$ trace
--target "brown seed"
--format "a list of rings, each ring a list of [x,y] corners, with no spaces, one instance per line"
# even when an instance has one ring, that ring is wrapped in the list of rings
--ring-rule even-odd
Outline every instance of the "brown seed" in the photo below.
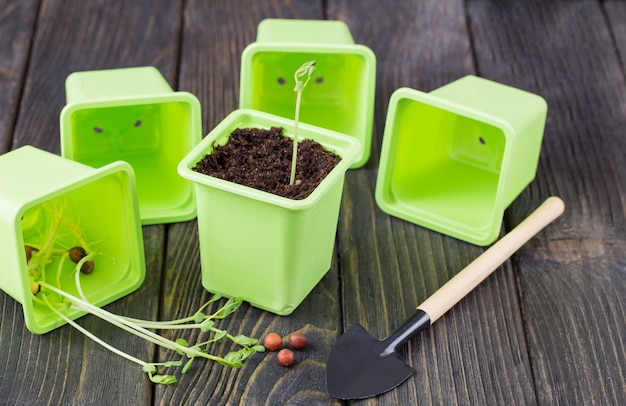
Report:
[[[294,333],[289,336],[288,342],[289,340],[289,345],[294,349],[298,350],[302,349],[307,346],[308,341],[305,335],[301,333]]]
[[[24,246],[25,250],[25,252],[27,263],[32,257],[33,253],[40,251],[38,249],[28,245],[26,245]]]
[[[278,333],[272,332],[265,337],[264,341],[264,345],[267,350],[271,351],[275,351],[279,350],[282,347],[283,343],[283,339]]]
[[[91,274],[93,271],[95,267],[95,264],[93,260],[89,260],[85,262],[82,264],[80,271],[85,274]]]
[[[287,366],[291,366],[295,361],[295,356],[293,352],[291,350],[287,349],[283,349],[278,352],[277,356],[277,360],[280,365]]]
[[[77,264],[87,255],[85,249],[79,246],[75,246],[68,250],[69,257],[71,261]],[[82,264],[80,271],[85,274],[88,274],[92,273],[95,267],[95,264],[93,260],[89,260]]]
[[[81,259],[87,255],[85,249],[79,246],[75,246],[68,250],[70,260],[75,263],[78,263]]]

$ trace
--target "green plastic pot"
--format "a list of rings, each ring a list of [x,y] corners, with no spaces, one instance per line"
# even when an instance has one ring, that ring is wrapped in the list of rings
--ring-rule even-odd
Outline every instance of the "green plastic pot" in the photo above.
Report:
[[[66,81],[67,104],[61,113],[60,121],[61,137],[61,153],[65,157],[96,168],[118,160],[126,161],[133,167],[136,176],[142,224],[166,223],[189,220],[195,217],[195,203],[192,185],[177,174],[176,167],[182,158],[200,141],[202,134],[200,104],[196,97],[186,92],[174,92],[159,71],[152,66],[94,71],[76,72],[69,75]]]
[[[101,307],[136,290],[142,284],[145,274],[145,263],[134,176],[132,168],[126,162],[115,162],[98,169],[92,168],[30,146],[25,146],[0,156],[0,257],[4,261],[0,271],[0,288],[22,304],[26,327],[36,334],[43,334],[66,323],[47,307],[36,301],[30,290],[30,282],[24,245],[42,241],[55,218],[50,212],[51,208],[64,207],[64,212],[79,224],[91,249],[99,253],[95,259],[96,266],[92,274],[81,277],[82,289],[91,303]],[[78,292],[71,274],[63,273],[61,279],[57,279],[58,259],[46,266],[45,281],[77,296]],[[67,228],[61,228],[57,235],[58,244],[70,248],[76,241]],[[68,308],[63,312],[71,319],[76,319],[85,313]],[[68,260],[64,269],[72,269]]]
[[[198,224],[203,286],[209,291],[233,297],[240,297],[257,307],[281,315],[288,315],[299,305],[330,268],[331,264],[345,172],[360,153],[360,145],[354,138],[322,128],[305,124],[299,124],[298,138],[315,140],[328,150],[333,151],[343,159],[308,197],[302,200],[293,200],[195,172],[192,168],[218,144],[225,144],[234,129],[247,127],[268,128],[275,126],[283,127],[285,136],[293,137],[293,121],[259,111],[242,109],[233,112],[209,133],[179,164],[179,174],[195,183],[198,209]]]
[[[240,108],[254,109],[293,119],[296,94],[293,90],[295,85],[294,74],[303,63],[312,60],[317,62],[314,75],[302,94],[300,121],[352,136],[360,142],[363,147],[352,168],[362,167],[370,157],[376,74],[376,59],[374,54],[367,46],[355,44],[348,26],[341,21],[265,19],[258,26],[256,42],[250,44],[243,50],[240,83]]]
[[[504,211],[534,178],[536,173],[547,112],[546,100],[537,95],[475,76],[467,76],[428,93],[406,88],[395,90],[390,100],[383,140],[376,190],[376,201],[380,208],[388,214],[462,240],[479,245],[487,245],[495,241],[499,234]]]

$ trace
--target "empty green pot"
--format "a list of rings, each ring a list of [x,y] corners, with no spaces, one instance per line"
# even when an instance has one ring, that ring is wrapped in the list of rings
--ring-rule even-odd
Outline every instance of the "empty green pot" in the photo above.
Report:
[[[192,169],[207,153],[211,153],[215,143],[225,145],[234,129],[252,127],[268,129],[273,126],[283,127],[285,136],[293,137],[293,121],[263,112],[241,109],[233,112],[208,134],[181,162],[179,168],[180,174],[195,183],[198,209],[198,224],[203,286],[211,292],[219,292],[227,296],[240,297],[257,307],[282,315],[290,314],[304,299],[330,268],[331,264],[345,172],[360,153],[360,145],[354,138],[315,126],[300,124],[298,132],[299,139],[313,139],[341,157],[341,161],[309,196],[302,200],[293,200],[199,173]]]
[[[256,41],[247,46],[242,55],[240,86],[240,108],[249,108],[270,113],[294,120],[296,94],[293,89],[295,85],[294,73],[304,62],[316,60],[316,71],[302,94],[300,121],[349,135],[357,139],[363,147],[352,167],[359,167],[365,164],[370,157],[376,74],[376,59],[374,54],[367,46],[355,44],[347,25],[341,21],[266,19],[259,24]]]
[[[534,178],[537,168],[547,111],[546,101],[538,95],[474,76],[467,76],[428,93],[406,88],[398,89],[391,97],[386,121],[376,188],[376,202],[386,213],[456,238],[479,245],[487,245],[496,240],[499,234],[504,211]]]
[[[66,81],[67,104],[61,113],[61,153],[65,157],[97,168],[118,160],[128,161],[136,174],[142,224],[166,223],[189,220],[195,217],[195,204],[192,185],[178,175],[176,168],[178,163],[201,139],[201,116],[199,100],[188,92],[174,92],[159,71],[152,66],[94,71],[76,72],[69,75]]]
[[[82,289],[90,302],[98,306],[103,306],[134,291],[142,284],[145,274],[145,263],[134,176],[132,169],[126,162],[116,162],[96,169],[29,146],[25,146],[0,156],[0,258],[4,259],[0,271],[0,288],[22,304],[26,326],[32,332],[42,334],[64,324],[64,320],[31,294],[29,272],[42,272],[42,267],[33,269],[34,260],[26,261],[25,245],[42,248],[47,241],[54,241],[54,246],[66,250],[76,245],[79,241],[72,232],[73,225],[78,227],[81,236],[88,244],[88,252],[96,252],[94,272],[81,276]],[[41,275],[45,281],[78,297],[72,271],[73,263],[67,260],[58,275],[61,252],[56,252]],[[64,314],[71,319],[76,319],[84,313],[62,305]],[[52,236],[52,231],[60,218],[66,219]]]

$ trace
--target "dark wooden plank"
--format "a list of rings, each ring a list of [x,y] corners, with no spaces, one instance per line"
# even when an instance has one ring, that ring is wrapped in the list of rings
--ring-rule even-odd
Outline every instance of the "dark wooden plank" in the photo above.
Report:
[[[560,195],[566,203],[566,212],[561,219],[520,251],[513,261],[519,275],[530,353],[539,404],[626,404],[624,386],[626,371],[625,347],[626,317],[626,236],[624,226],[626,179],[626,141],[624,137],[626,94],[624,75],[602,8],[597,2],[537,1],[494,3],[486,1],[469,1],[468,11],[478,70],[481,75],[541,94],[548,100],[549,115],[536,182],[510,207],[506,223],[510,226],[518,222],[526,211],[549,194]],[[623,3],[608,3],[609,14],[625,15]],[[619,34],[623,19],[614,26],[614,34]]]
[[[603,3],[604,13],[608,21],[611,34],[616,46],[616,51],[620,59],[623,71],[626,71],[626,8],[622,1],[608,0]]]
[[[33,25],[37,15],[39,0],[32,0],[17,2],[2,0],[0,4],[0,49],[0,153],[6,152],[10,145],[24,76],[26,68],[33,30]]]
[[[297,364],[287,369],[277,364],[274,353],[258,354],[241,369],[236,370],[200,360],[175,386],[157,387],[155,402],[161,404],[277,404],[335,404],[325,393],[325,370],[324,365],[340,323],[337,270],[334,266],[300,306],[290,316],[282,317],[245,305],[220,325],[235,334],[244,334],[261,338],[273,330],[283,335],[298,330],[305,332],[311,343],[306,350],[298,352]],[[206,133],[238,106],[240,58],[244,47],[255,40],[257,24],[265,17],[323,19],[322,2],[255,1],[249,0],[203,2],[194,0],[186,3],[181,65],[180,87],[197,95],[203,106],[203,120]],[[202,286],[196,221],[171,226],[168,236],[167,270],[164,282],[165,298],[161,318],[168,319],[178,315],[193,313],[210,295]],[[215,352],[224,354],[229,348],[225,343],[215,347]],[[168,359],[172,354],[165,352],[159,355],[161,359]]]
[[[463,1],[361,2],[331,2],[329,17],[345,20],[349,24],[356,41],[370,46],[376,54],[379,62],[372,158],[366,168],[349,173],[340,226],[341,266],[345,308],[344,321],[346,328],[359,321],[376,338],[386,337],[420,303],[481,253],[482,249],[388,216],[378,209],[374,201],[376,174],[388,101],[393,91],[404,86],[427,92],[474,71],[471,47]],[[408,404],[529,404],[534,402],[532,379],[525,344],[514,275],[511,267],[506,264],[421,336],[410,341],[400,354],[400,358],[416,369],[412,378],[394,391],[361,403],[387,405]]]
[[[155,65],[173,85],[176,74],[182,3],[169,1],[107,2],[59,1],[42,1],[13,140],[13,147],[29,144],[59,154],[59,113],[65,103],[64,80],[72,71],[144,65]],[[152,400],[152,385],[137,365],[109,353],[67,325],[43,336],[32,335],[25,329],[20,305],[1,293],[2,323],[0,327],[0,362],[13,367],[2,375],[1,391],[9,403],[26,404],[93,404],[98,401],[113,404],[146,404]],[[113,310],[122,314],[151,319],[157,318],[159,304],[165,226],[144,227],[147,274],[145,283],[139,291],[109,306]],[[133,338],[92,317],[84,317],[80,322],[108,342],[125,350],[142,360],[151,361],[154,355],[154,346]]]
[[[28,144],[54,152],[59,152],[59,114],[65,103],[65,79],[72,71],[151,65],[157,67],[172,84],[176,71],[178,52],[178,33],[180,2],[140,2],[132,5],[121,2],[111,2],[100,4],[65,3],[49,0],[42,2],[33,49],[19,111],[19,116],[14,136],[13,147]]]

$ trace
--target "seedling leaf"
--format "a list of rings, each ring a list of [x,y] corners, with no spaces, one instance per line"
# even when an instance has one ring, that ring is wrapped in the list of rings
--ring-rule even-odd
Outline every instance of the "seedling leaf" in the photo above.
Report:
[[[182,338],[179,338],[175,340],[176,345],[177,344],[186,347],[188,346],[188,341]],[[176,352],[180,355],[184,355],[185,354],[183,350],[176,348]]]
[[[256,339],[251,338],[244,335],[240,335],[233,337],[233,341],[237,344],[247,347],[258,343],[258,340]]]
[[[206,315],[200,311],[195,314],[193,320],[195,324],[200,323],[205,319]]]
[[[216,330],[218,329],[214,330],[215,333],[212,339],[209,340],[205,343],[212,343],[220,340],[226,336],[228,334],[227,331],[223,330]]]
[[[230,298],[223,307],[219,309],[216,313],[213,314],[211,318],[218,319],[222,319],[226,317],[235,311],[240,307],[244,300],[240,298]]]
[[[202,322],[200,327],[202,332],[206,332],[211,330],[214,327],[215,323],[214,321],[210,319],[207,319],[203,322]]]
[[[169,385],[177,382],[177,378],[173,375],[151,375],[150,373],[150,379],[153,383]]]
[[[195,358],[196,357],[191,357],[184,366],[181,371],[181,373],[185,374],[190,368]]]
[[[157,370],[156,366],[153,364],[147,364],[143,366],[143,371],[150,374],[156,372]]]

